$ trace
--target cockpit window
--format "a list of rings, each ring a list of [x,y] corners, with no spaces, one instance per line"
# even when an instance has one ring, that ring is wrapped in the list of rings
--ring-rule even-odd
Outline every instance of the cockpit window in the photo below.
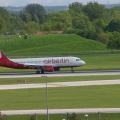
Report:
[[[80,59],[76,59],[76,61],[80,61]]]

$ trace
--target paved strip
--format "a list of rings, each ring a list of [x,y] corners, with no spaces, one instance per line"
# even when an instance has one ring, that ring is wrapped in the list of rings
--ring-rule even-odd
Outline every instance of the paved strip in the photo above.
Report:
[[[120,113],[120,108],[85,108],[81,109],[50,109],[48,110],[49,114],[58,114],[73,113]],[[26,115],[41,114],[46,114],[47,112],[47,110],[43,109],[45,110],[13,110],[1,111],[1,114],[6,115]]]
[[[66,87],[81,86],[86,86],[101,85],[116,85],[120,84],[120,79],[116,79],[118,80],[103,80],[89,81],[83,81],[69,82],[60,82],[48,83],[48,87],[50,88],[61,87]],[[10,90],[19,89],[23,89],[38,88],[45,88],[46,87],[46,83],[41,83],[37,84],[22,84],[8,85],[0,85],[0,90]]]
[[[0,73],[0,78],[30,78],[45,77],[60,77],[75,76],[83,76],[98,75],[120,75],[120,71],[92,71],[86,72],[80,71],[82,72],[68,73],[57,73],[43,74],[44,75],[38,74],[21,74],[17,73],[13,74],[15,73],[11,74],[13,73],[9,74],[11,73],[7,74]]]

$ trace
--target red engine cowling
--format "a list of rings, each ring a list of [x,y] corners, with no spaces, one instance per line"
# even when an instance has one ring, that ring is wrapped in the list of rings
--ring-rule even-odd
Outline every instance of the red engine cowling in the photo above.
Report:
[[[59,71],[61,69],[58,67],[54,67],[54,71]]]
[[[48,72],[53,72],[54,71],[54,67],[52,66],[45,66],[43,69]]]

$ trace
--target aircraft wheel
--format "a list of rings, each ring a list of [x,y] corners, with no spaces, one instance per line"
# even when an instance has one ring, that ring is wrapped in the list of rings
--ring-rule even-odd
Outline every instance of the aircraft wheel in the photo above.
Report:
[[[45,73],[43,69],[41,70],[41,74],[44,74]]]
[[[36,71],[36,74],[40,74],[40,71]]]
[[[74,73],[75,72],[73,67],[71,67],[71,72]]]

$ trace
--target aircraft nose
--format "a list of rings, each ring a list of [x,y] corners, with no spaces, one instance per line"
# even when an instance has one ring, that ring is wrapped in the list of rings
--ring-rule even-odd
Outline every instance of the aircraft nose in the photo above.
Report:
[[[83,66],[84,64],[85,66],[86,62],[82,60],[81,62]]]

